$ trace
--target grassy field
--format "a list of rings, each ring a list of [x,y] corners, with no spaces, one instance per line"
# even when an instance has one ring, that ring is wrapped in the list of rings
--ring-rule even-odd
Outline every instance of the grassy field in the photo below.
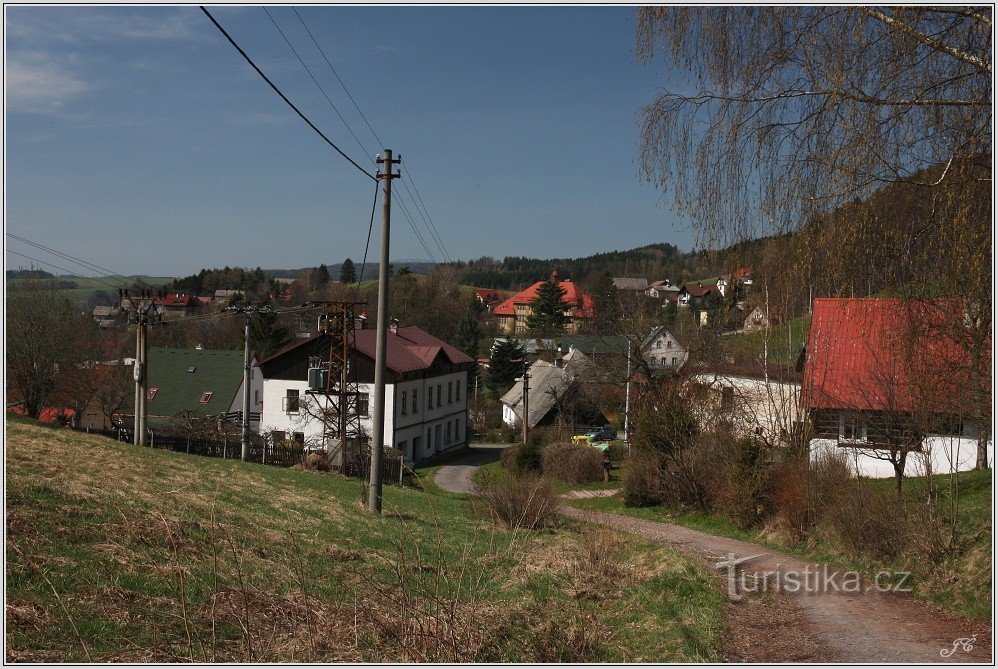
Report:
[[[59,292],[72,301],[81,304],[86,302],[92,294],[99,290],[106,292],[113,298],[117,298],[117,289],[110,286],[123,286],[123,280],[114,278],[99,279],[84,277],[56,277],[60,280],[73,281],[79,287],[64,289]],[[148,277],[144,276],[140,279],[152,286],[159,286],[173,280],[169,277]],[[18,280],[14,279],[9,283],[16,284]]]
[[[7,661],[578,661],[719,661],[725,603],[714,577],[692,561],[667,548],[569,522],[540,533],[501,531],[472,512],[465,500],[411,487],[385,489],[385,516],[375,519],[361,507],[362,484],[335,476],[146,449],[15,418],[7,414]]]
[[[992,476],[990,471],[971,471],[958,474],[957,538],[956,549],[938,565],[933,566],[901,557],[891,562],[877,561],[850,551],[832,537],[816,538],[803,543],[791,541],[771,528],[745,529],[723,515],[674,510],[659,506],[640,508],[626,507],[620,497],[571,501],[577,507],[623,514],[646,519],[674,523],[709,533],[758,543],[767,547],[871,575],[883,569],[912,571],[913,594],[946,610],[971,618],[989,619],[992,611],[991,551]],[[905,492],[911,503],[923,503],[927,495],[927,481],[923,478],[909,478],[905,484]],[[937,475],[934,482],[940,508],[948,507],[949,493],[947,475]],[[869,479],[866,484],[892,490],[893,479]]]
[[[784,364],[795,364],[806,341],[810,323],[810,316],[806,315],[771,327],[768,336],[768,355],[771,363]],[[722,338],[721,343],[725,350],[738,360],[756,362],[760,360],[767,343],[765,331],[729,335]]]

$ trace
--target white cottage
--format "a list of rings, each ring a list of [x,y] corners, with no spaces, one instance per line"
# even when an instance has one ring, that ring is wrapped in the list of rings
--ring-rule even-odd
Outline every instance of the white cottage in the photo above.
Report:
[[[469,373],[474,367],[474,360],[454,347],[416,327],[396,328],[387,335],[386,386],[384,444],[404,452],[408,461],[417,462],[443,451],[464,446],[468,441],[467,397]],[[324,359],[329,346],[326,334],[319,334],[294,344],[259,363],[263,376],[264,397],[260,431],[317,448],[322,446],[323,428],[319,403],[327,400],[308,393],[308,369],[318,365],[317,359]],[[360,395],[358,403],[361,430],[368,435],[373,433],[370,396],[374,391],[374,365],[376,334],[375,330],[357,330],[349,362],[350,378],[357,383]]]

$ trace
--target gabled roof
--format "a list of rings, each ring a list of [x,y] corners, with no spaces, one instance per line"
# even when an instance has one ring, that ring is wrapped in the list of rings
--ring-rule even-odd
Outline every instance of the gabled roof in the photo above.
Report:
[[[595,316],[595,311],[592,298],[576,284],[569,280],[557,282],[564,292],[564,302],[567,307],[571,307],[572,318],[589,318]],[[538,290],[544,282],[538,281],[528,288],[505,300],[493,308],[492,313],[498,316],[515,316],[515,306],[527,304],[533,301],[537,296]],[[557,280],[557,272],[552,275]]]
[[[706,296],[713,291],[717,291],[716,283],[704,284],[699,283],[695,284],[689,283],[683,284],[683,291],[687,292],[692,297],[697,298]]]
[[[527,421],[528,427],[535,427],[551,410],[555,406],[557,397],[567,389],[572,381],[568,372],[546,361],[538,360],[530,366],[529,371],[530,378],[528,385],[528,414]],[[501,399],[503,403],[511,408],[523,420],[522,412],[523,386],[521,377],[516,383]]]
[[[196,415],[217,415],[227,411],[235,398],[243,379],[243,350],[209,350],[151,347],[148,351],[148,389],[158,389],[153,399],[147,399],[148,415],[172,417],[186,411]],[[213,394],[206,404],[198,402],[206,391]]]
[[[649,288],[653,288],[671,286],[671,281],[667,279],[662,280],[658,280],[650,282],[648,285]]]
[[[186,308],[198,304],[198,300],[196,298],[186,294],[172,293],[163,298],[156,299],[155,303],[164,307],[177,308]]]
[[[396,373],[400,374],[429,369],[440,356],[451,364],[460,364],[474,362],[474,360],[453,346],[416,327],[404,327],[388,333],[386,339],[386,367]],[[376,329],[360,329],[355,331],[355,351],[373,360],[376,354]],[[314,344],[316,340],[326,335],[320,333],[306,339],[299,340],[287,347],[263,360],[258,364],[262,365],[287,354],[303,346]]]
[[[619,278],[613,278],[612,281],[614,287],[620,290],[631,290],[642,291],[648,288],[648,281],[644,278],[633,278],[621,277]]]
[[[843,409],[889,411],[925,411],[943,413],[961,413],[967,410],[969,398],[966,351],[955,339],[963,334],[960,325],[964,312],[962,301],[955,299],[921,301],[896,298],[820,298],[814,300],[804,368],[804,403],[811,409]]]

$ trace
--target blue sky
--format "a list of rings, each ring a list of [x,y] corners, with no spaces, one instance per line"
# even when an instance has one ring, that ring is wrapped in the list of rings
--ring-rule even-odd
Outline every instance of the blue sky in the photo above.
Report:
[[[361,257],[375,185],[335,154],[267,87],[196,7],[73,8],[7,7],[6,230],[125,274],[182,275],[213,266],[301,267]],[[637,113],[672,76],[664,64],[642,65],[633,56],[634,8],[358,8],[305,6],[301,14],[382,140],[402,156],[451,257],[576,256],[664,241],[690,248],[688,225],[664,206],[657,190],[639,180]],[[349,155],[364,165],[380,149],[288,7],[270,10],[364,145],[356,144],[260,7],[218,7],[212,13],[267,74]],[[393,258],[423,258],[427,255],[397,208],[393,217]],[[8,247],[57,264],[66,264],[8,239]],[[8,255],[9,267],[25,262]]]

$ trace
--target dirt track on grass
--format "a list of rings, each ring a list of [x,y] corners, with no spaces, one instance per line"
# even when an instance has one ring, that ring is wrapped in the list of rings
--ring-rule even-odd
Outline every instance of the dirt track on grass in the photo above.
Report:
[[[992,632],[987,623],[962,619],[942,612],[903,593],[879,592],[871,581],[862,583],[863,592],[856,592],[857,581],[843,578],[842,572],[770,550],[759,545],[704,533],[675,525],[607,513],[565,507],[564,514],[678,548],[713,565],[730,555],[740,558],[759,556],[739,566],[750,589],[753,585],[753,575],[774,574],[766,583],[767,594],[757,582],[758,593],[728,604],[729,634],[725,642],[724,656],[727,661],[762,662],[858,662],[866,663],[991,662]],[[795,573],[800,584],[809,573],[809,587],[792,592]],[[719,571],[719,577],[727,588],[728,576]]]

